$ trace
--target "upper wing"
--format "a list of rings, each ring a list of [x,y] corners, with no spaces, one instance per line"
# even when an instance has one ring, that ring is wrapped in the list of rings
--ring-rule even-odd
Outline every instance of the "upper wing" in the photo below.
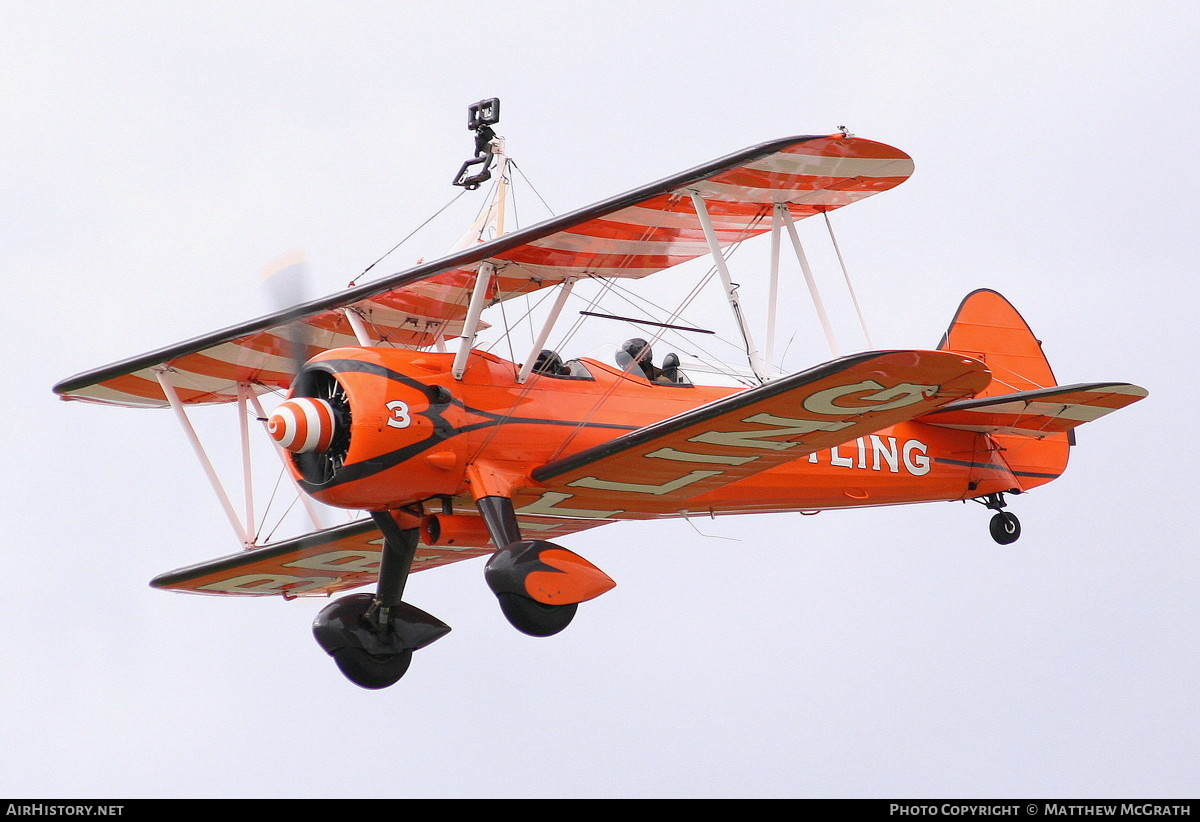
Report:
[[[478,266],[487,260],[497,268],[489,299],[496,302],[577,277],[642,277],[709,253],[689,192],[694,190],[704,198],[720,243],[727,246],[770,229],[772,205],[785,202],[794,219],[835,209],[901,184],[913,171],[913,162],[903,151],[872,141],[838,135],[786,138],[755,146],[618,196],[411,269],[298,306],[69,378],[53,388],[63,398],[151,408],[168,404],[155,372],[167,369],[183,403],[227,402],[236,399],[238,382],[266,387],[285,387],[290,383],[289,348],[294,323],[301,323],[314,351],[357,344],[342,310],[356,311],[380,345],[424,346],[460,334]]]
[[[1148,392],[1139,386],[1123,383],[1090,383],[1033,390],[953,403],[921,418],[920,422],[938,426],[992,434],[1017,434],[1036,438],[1067,431],[1120,409],[1148,396]]]
[[[990,383],[990,372],[980,361],[950,352],[926,351],[889,351],[852,355],[724,398],[535,469],[532,477],[545,487],[527,491],[534,499],[517,513],[615,517],[621,514],[662,514],[684,510],[689,499],[760,472],[918,416],[963,397],[975,395]]]

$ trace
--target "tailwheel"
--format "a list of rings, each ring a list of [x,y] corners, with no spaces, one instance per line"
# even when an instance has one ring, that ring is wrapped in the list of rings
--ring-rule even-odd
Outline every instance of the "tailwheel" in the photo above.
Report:
[[[998,512],[992,518],[989,524],[990,535],[998,544],[1005,545],[1011,544],[1019,538],[1021,531],[1020,522],[1014,514],[1006,512]]]
[[[577,603],[559,605],[545,604],[516,593],[501,593],[497,596],[502,612],[511,625],[523,633],[537,637],[547,637],[558,633],[567,627],[573,619],[577,611]]]
[[[996,512],[991,519],[989,525],[989,532],[995,542],[1002,545],[1007,545],[1016,541],[1020,537],[1021,527],[1018,518],[1013,514],[1003,510],[1007,504],[1004,498],[1005,492],[998,492],[975,498],[975,501]],[[1021,493],[1016,489],[1011,489],[1009,493]]]
[[[406,650],[398,653],[382,655],[372,654],[361,648],[345,647],[335,651],[332,655],[337,666],[344,676],[356,685],[366,689],[379,689],[388,687],[396,683],[407,671],[412,659],[412,651]]]

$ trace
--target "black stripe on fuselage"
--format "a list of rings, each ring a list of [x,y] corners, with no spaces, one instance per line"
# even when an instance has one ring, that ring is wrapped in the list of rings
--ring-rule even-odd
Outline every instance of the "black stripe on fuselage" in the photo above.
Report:
[[[993,470],[1007,471],[1016,476],[1053,479],[1059,477],[1062,473],[1050,473],[1023,471],[1016,471],[1005,465],[964,460],[957,460],[948,458],[934,457],[932,461],[936,463],[973,468],[979,468]]]
[[[330,482],[320,486],[301,479],[300,486],[310,492],[322,491],[345,483],[357,481],[387,470],[455,436],[502,424],[533,424],[627,431],[636,430],[638,426],[505,415],[473,408],[453,396],[448,404],[435,402],[444,393],[438,390],[441,386],[430,386],[406,375],[377,364],[355,360],[324,360],[307,367],[320,368],[332,374],[347,372],[368,373],[394,381],[424,393],[432,403],[427,410],[414,413],[430,420],[434,426],[434,433],[425,439],[366,461],[343,465]],[[471,414],[491,418],[485,421],[459,427],[455,427],[442,415],[442,411],[452,405],[456,406]]]

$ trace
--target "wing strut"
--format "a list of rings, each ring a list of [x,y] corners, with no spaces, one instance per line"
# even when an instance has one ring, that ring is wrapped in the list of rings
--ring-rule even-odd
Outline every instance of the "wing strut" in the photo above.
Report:
[[[173,410],[216,495],[221,506],[243,547],[247,549],[256,547],[254,493],[252,480],[248,410],[253,409],[257,419],[265,422],[267,415],[249,383],[239,382],[237,388],[237,407],[239,415],[239,430],[242,452],[242,467],[244,494],[245,520],[241,520],[203,445],[169,376],[170,367],[156,368],[154,373],[170,406]],[[292,479],[298,495],[316,530],[324,528],[312,499],[303,493],[296,482]],[[271,440],[275,452],[281,452],[278,444]]]
[[[452,374],[456,380],[461,380],[465,372],[468,359],[477,335],[480,316],[487,300],[487,295],[495,268],[489,261],[482,262],[478,269],[461,339],[452,366]]]
[[[561,312],[566,300],[569,296],[576,281],[575,277],[564,281],[538,336],[525,360],[517,377],[517,382],[523,384],[528,377],[551,331]]]
[[[688,190],[689,194],[709,247],[710,253],[718,271],[725,289],[727,298],[746,344],[747,352],[752,370],[761,384],[767,381],[766,370],[763,360],[754,343],[750,330],[743,313],[722,251],[711,222],[704,200],[696,190]]]
[[[364,347],[369,347],[373,344],[360,315],[356,309],[348,307],[340,310],[350,326],[359,344]]]
[[[823,302],[820,297],[812,271],[796,230],[795,223],[790,213],[784,204],[776,204],[775,208],[777,213],[781,214],[787,229],[793,248],[807,284],[816,310],[818,314],[832,356],[839,356],[837,343],[828,317]]]
[[[773,210],[772,219],[769,280],[767,325],[766,336],[766,361],[771,369],[777,369],[774,358],[778,296],[780,252],[780,244],[782,229],[782,216],[777,205]]]
[[[247,529],[255,522],[252,479],[252,462],[250,457],[249,436],[249,422],[247,412],[248,398],[254,394],[246,382],[239,382],[237,386],[237,410],[239,418],[239,429],[242,452],[243,483],[245,506],[245,521]]]
[[[154,373],[171,407],[174,411],[189,441],[235,532],[245,547],[249,547],[254,543],[247,529],[240,521],[188,417],[173,385],[168,378],[166,368],[155,368]]]

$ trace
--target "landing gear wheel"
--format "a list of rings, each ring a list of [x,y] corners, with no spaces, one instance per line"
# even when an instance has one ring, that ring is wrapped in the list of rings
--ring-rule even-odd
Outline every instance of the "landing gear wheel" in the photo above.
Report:
[[[408,670],[412,657],[412,651],[406,650],[394,654],[380,655],[373,655],[360,648],[346,647],[337,650],[332,655],[339,669],[354,684],[367,689],[382,689],[395,684]]]
[[[1013,543],[1019,538],[1021,531],[1019,520],[1015,515],[1005,512],[998,512],[991,519],[989,525],[990,534],[996,543],[1006,545]]]
[[[577,612],[577,603],[558,605],[545,604],[524,596],[512,593],[501,593],[497,595],[503,614],[513,627],[529,636],[546,637],[559,633],[569,625]]]

